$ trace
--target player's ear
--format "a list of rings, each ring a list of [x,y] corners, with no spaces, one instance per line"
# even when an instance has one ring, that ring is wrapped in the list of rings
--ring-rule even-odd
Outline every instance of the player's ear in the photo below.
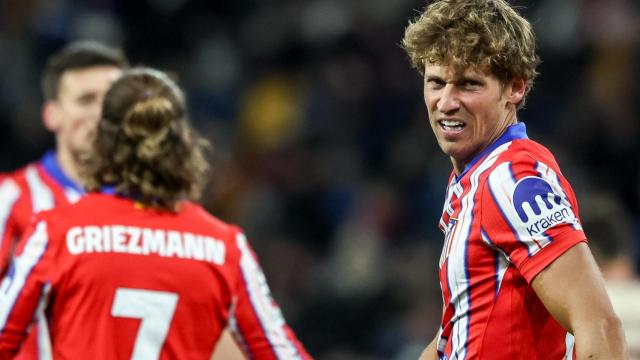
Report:
[[[510,80],[506,88],[506,92],[507,102],[516,105],[520,103],[523,99],[525,95],[528,84],[526,79],[520,78],[515,78]]]
[[[60,111],[58,103],[54,100],[47,100],[42,107],[42,119],[45,126],[48,130],[52,132],[56,132],[59,128],[61,123],[60,118]]]

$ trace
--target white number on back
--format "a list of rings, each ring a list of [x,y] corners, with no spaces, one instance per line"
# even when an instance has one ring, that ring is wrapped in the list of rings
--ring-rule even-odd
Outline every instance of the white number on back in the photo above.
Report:
[[[162,345],[164,344],[169,328],[178,301],[178,297],[177,293],[125,288],[117,288],[111,312],[111,316],[130,318],[141,319],[141,322],[131,358],[133,360],[158,359]]]

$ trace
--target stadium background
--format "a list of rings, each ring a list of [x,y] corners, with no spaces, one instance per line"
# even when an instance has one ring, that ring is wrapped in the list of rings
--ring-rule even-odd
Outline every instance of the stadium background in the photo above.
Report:
[[[436,226],[451,163],[438,149],[426,120],[419,77],[411,68],[399,44],[408,19],[414,17],[425,2],[414,0],[249,0],[241,1],[127,0],[1,0],[0,5],[0,117],[0,170],[8,171],[39,157],[54,141],[41,124],[39,78],[46,57],[70,40],[91,38],[122,46],[133,63],[157,67],[174,73],[186,90],[193,123],[214,143],[212,180],[203,202],[216,216],[244,227],[259,256],[275,296],[292,326],[311,353],[322,359],[414,359],[438,326],[441,303],[435,271],[442,237]],[[640,5],[632,0],[550,0],[542,1],[512,1],[535,26],[542,60],[541,75],[519,118],[527,124],[531,137],[550,147],[577,194],[586,231],[607,277],[626,282],[637,278],[640,208]]]

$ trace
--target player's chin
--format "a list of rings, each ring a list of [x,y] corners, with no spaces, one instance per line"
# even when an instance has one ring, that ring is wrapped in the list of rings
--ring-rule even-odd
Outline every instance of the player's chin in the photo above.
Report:
[[[74,159],[78,160],[85,159],[92,151],[92,147],[89,143],[85,145],[76,146],[72,149],[71,153],[74,158]]]
[[[452,141],[446,140],[442,138],[438,138],[438,142],[441,149],[448,156],[456,158],[461,155],[464,151],[464,144],[459,141]]]
[[[461,162],[466,162],[474,156],[474,151],[470,145],[464,142],[448,142],[444,141],[439,144],[443,152],[451,158]]]

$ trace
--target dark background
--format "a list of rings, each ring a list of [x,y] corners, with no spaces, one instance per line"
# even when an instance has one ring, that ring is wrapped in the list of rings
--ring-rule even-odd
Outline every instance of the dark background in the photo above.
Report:
[[[290,324],[313,355],[323,359],[414,359],[436,332],[442,305],[436,273],[442,238],[437,227],[451,162],[439,151],[427,122],[420,77],[414,72],[399,45],[408,19],[415,17],[425,2],[412,0],[236,0],[220,1],[156,0],[124,1],[0,0],[0,122],[0,170],[9,171],[38,158],[54,141],[41,124],[39,79],[46,57],[70,40],[90,38],[123,47],[133,63],[153,66],[174,73],[187,93],[193,123],[214,144],[212,180],[203,202],[216,216],[243,227],[258,253],[273,292]],[[524,7],[519,10],[535,25],[542,61],[538,81],[518,119],[526,123],[531,137],[550,148],[576,191],[585,228],[598,258],[619,257],[637,263],[640,187],[639,115],[640,109],[640,22],[638,2],[628,0],[512,1]]]

